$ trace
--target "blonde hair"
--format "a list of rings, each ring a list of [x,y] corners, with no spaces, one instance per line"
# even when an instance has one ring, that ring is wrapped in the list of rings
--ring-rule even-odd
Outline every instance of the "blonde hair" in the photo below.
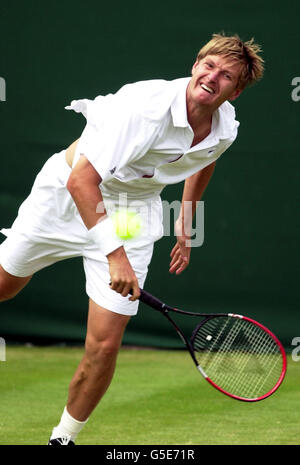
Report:
[[[254,38],[246,42],[243,42],[238,35],[231,36],[227,36],[223,33],[218,34],[213,34],[212,39],[205,45],[201,48],[197,56],[197,61],[199,61],[208,55],[221,55],[234,60],[242,64],[242,68],[237,87],[242,90],[247,86],[253,84],[262,78],[264,70],[264,60],[259,54],[262,50],[260,46],[254,42]]]

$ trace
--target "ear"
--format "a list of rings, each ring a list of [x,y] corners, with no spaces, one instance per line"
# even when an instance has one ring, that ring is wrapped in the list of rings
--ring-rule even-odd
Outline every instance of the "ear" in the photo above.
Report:
[[[198,65],[199,65],[199,61],[197,59],[193,65],[192,70],[192,76],[194,74],[196,70]]]
[[[242,90],[240,89],[236,89],[228,99],[230,101],[232,101],[239,97],[239,96],[242,92]]]

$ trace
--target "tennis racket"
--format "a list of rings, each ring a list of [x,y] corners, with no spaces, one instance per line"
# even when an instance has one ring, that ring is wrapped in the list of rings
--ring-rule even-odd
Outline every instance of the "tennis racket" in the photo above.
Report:
[[[140,301],[163,314],[176,330],[189,352],[198,370],[211,385],[221,392],[237,400],[249,402],[259,401],[268,397],[276,391],[284,379],[287,367],[286,355],[283,346],[276,336],[266,327],[252,319],[238,314],[215,314],[197,313],[180,310],[167,305],[149,293],[141,289]],[[197,317],[201,317],[201,321],[197,323],[189,340],[171,317],[169,313]]]

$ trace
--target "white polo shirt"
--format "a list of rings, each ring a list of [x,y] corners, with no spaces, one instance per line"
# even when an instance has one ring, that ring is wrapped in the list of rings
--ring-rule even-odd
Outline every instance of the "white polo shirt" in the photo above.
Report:
[[[159,195],[164,187],[168,184],[178,183],[217,160],[236,138],[239,124],[235,119],[235,108],[228,102],[223,103],[213,115],[211,133],[196,146],[190,147],[195,136],[187,118],[186,101],[186,89],[191,78],[182,78],[171,81],[159,80],[143,81],[123,86],[117,93],[97,97],[93,100],[86,99],[74,101],[67,108],[81,113],[86,117],[87,123],[78,144],[73,166],[77,161],[80,154],[84,154],[102,178],[101,189],[104,196],[113,196],[126,191],[129,198],[140,199]]]

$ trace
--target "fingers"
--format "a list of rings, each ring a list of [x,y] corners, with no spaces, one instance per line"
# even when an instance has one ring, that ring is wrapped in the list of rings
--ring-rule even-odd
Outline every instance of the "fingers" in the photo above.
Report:
[[[170,274],[175,272],[176,274],[177,275],[183,272],[187,267],[189,263],[190,255],[190,247],[186,247],[186,245],[184,244],[180,244],[178,241],[172,250],[170,255],[171,257],[171,261],[169,266],[169,270]]]
[[[115,291],[125,297],[126,296],[128,295],[131,289],[131,282],[121,281],[120,281],[117,279],[113,279],[110,285],[111,289]]]
[[[121,248],[108,255],[109,270],[111,279],[110,288],[125,297],[130,293],[133,293],[129,300],[134,301],[138,299],[140,295],[140,291],[138,281],[134,271],[131,266],[127,256],[122,246]]]
[[[138,283],[137,281],[136,283],[132,288],[132,295],[129,299],[130,301],[134,301],[138,299],[139,298],[141,293],[140,290]]]
[[[170,273],[174,273],[175,271],[176,275],[177,275],[183,272],[187,267],[189,263],[186,257],[183,257],[179,256],[178,259],[176,259],[170,263],[169,271]]]
[[[140,290],[138,282],[136,278],[131,279],[122,280],[116,279],[112,279],[112,281],[110,284],[110,288],[120,294],[124,297],[128,296],[131,292],[132,296],[128,299],[131,301],[134,301],[138,299],[140,295]]]

